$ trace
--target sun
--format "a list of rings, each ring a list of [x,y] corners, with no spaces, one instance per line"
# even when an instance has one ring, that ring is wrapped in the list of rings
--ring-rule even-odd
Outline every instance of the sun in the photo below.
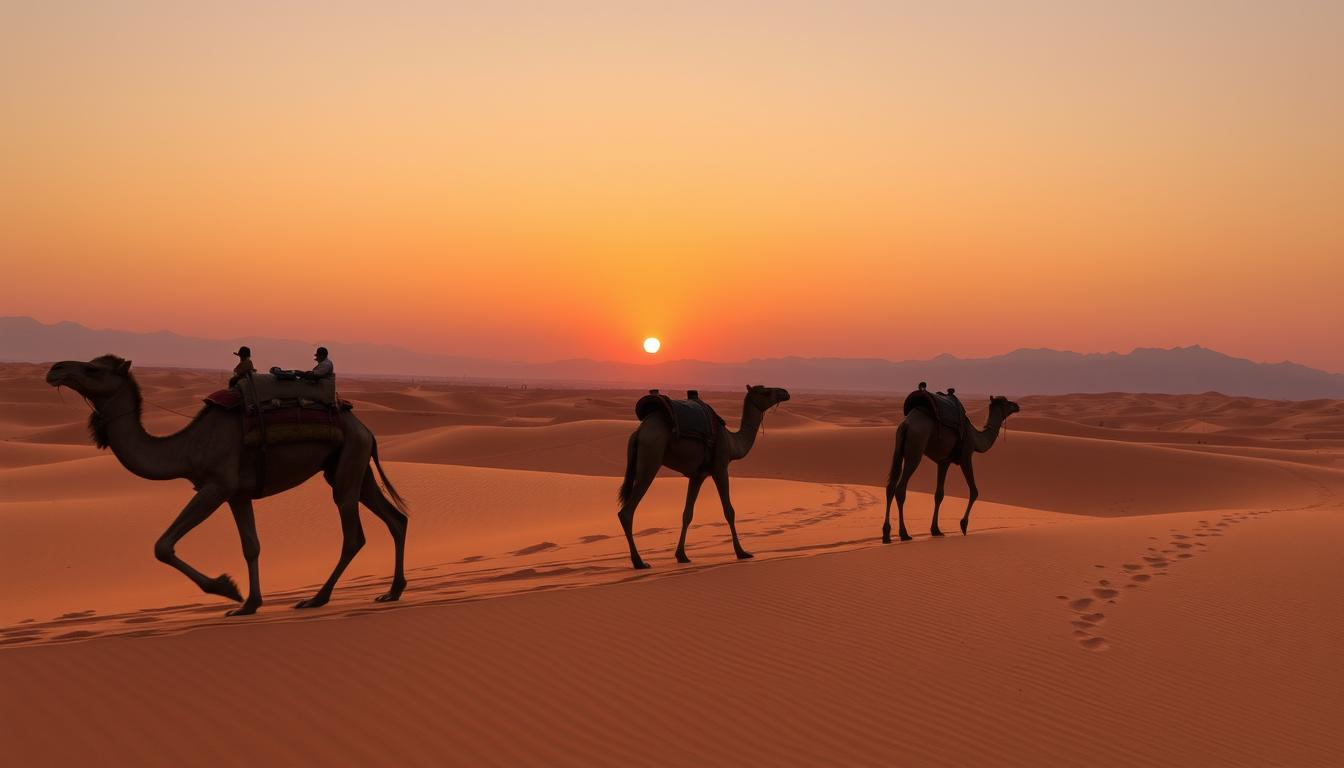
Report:
[[[655,337],[648,337],[643,342],[643,347],[644,351],[650,354],[655,354],[661,349],[661,343],[659,339]]]

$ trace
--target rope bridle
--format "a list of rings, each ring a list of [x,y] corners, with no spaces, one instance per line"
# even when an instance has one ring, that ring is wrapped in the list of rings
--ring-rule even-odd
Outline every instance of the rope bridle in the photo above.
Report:
[[[129,415],[137,414],[137,409],[133,407],[121,413],[109,416],[105,414],[85,395],[75,390],[92,413],[96,414],[103,419],[104,425],[109,426],[116,420]],[[144,398],[142,393],[141,401],[161,410],[171,413],[190,420],[195,417],[158,404]],[[126,385],[129,377],[122,377],[119,385],[108,397],[110,398],[118,394]],[[57,386],[58,397],[64,402],[61,390],[67,386],[63,384]]]

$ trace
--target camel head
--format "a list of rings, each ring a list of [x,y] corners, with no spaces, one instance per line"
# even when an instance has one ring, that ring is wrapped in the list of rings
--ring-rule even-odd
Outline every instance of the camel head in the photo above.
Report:
[[[65,361],[54,364],[47,373],[46,380],[49,385],[56,387],[66,386],[72,389],[91,403],[93,407],[89,420],[90,434],[98,448],[108,448],[108,425],[112,419],[127,415],[134,415],[138,419],[141,411],[142,401],[139,389],[129,372],[131,361],[112,355],[105,355],[87,362],[75,361]],[[130,402],[122,405],[119,412],[106,417],[105,412],[114,397],[124,389],[128,389]]]
[[[1006,420],[1007,416],[1014,414],[1020,411],[1019,405],[1003,396],[993,396],[990,400],[990,409],[992,413],[997,411],[1001,414],[1002,418]]]
[[[746,386],[747,394],[747,401],[763,412],[775,405],[790,400],[790,395],[786,389],[767,387],[760,385],[750,385]]]
[[[107,399],[120,390],[128,380],[131,361],[112,355],[105,355],[87,362],[75,361],[65,361],[54,364],[47,373],[46,381],[49,385],[57,387],[64,386],[69,387],[95,404]]]

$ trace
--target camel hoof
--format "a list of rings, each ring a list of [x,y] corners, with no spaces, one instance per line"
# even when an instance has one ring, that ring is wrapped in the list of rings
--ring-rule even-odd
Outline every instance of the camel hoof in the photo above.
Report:
[[[752,553],[744,551],[740,551],[736,553],[736,557],[740,560],[747,559],[751,559],[755,556]]]
[[[968,521],[964,519],[960,521],[960,529],[964,537],[967,533]]]
[[[204,590],[207,594],[213,594],[225,597],[236,602],[242,603],[244,599],[233,579],[227,573],[222,575],[209,582]]]
[[[645,569],[650,569],[651,565],[641,560],[632,563],[634,569],[640,570]]]
[[[328,603],[329,598],[322,598],[315,596],[314,597],[301,601],[295,605],[295,609],[307,609],[321,607]]]
[[[934,528],[930,530],[930,535],[934,537],[940,537],[944,536],[940,529]]]
[[[375,598],[375,602],[379,603],[394,602],[399,601],[400,594],[398,593],[389,591],[389,592]]]
[[[899,536],[901,541],[910,541],[914,538],[907,533],[902,532]]]
[[[677,562],[684,564],[688,564],[692,561],[683,553],[677,553],[676,558]]]
[[[892,541],[891,537],[889,533],[885,533],[882,537],[882,543],[886,544],[890,544]]]
[[[225,612],[225,617],[254,615],[261,603],[259,601],[254,604],[245,603],[239,607]]]

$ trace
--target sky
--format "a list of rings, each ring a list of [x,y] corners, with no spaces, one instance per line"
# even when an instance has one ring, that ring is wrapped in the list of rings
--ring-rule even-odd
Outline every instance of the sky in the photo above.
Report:
[[[661,357],[730,360],[788,355],[885,357],[976,356],[1042,346],[1086,352],[1198,343],[1230,354],[1344,371],[1344,2],[1163,2],[646,2],[146,3],[7,3],[0,14],[0,313],[126,330],[386,342],[433,352],[529,361],[582,357],[641,362],[645,336],[662,338]]]

